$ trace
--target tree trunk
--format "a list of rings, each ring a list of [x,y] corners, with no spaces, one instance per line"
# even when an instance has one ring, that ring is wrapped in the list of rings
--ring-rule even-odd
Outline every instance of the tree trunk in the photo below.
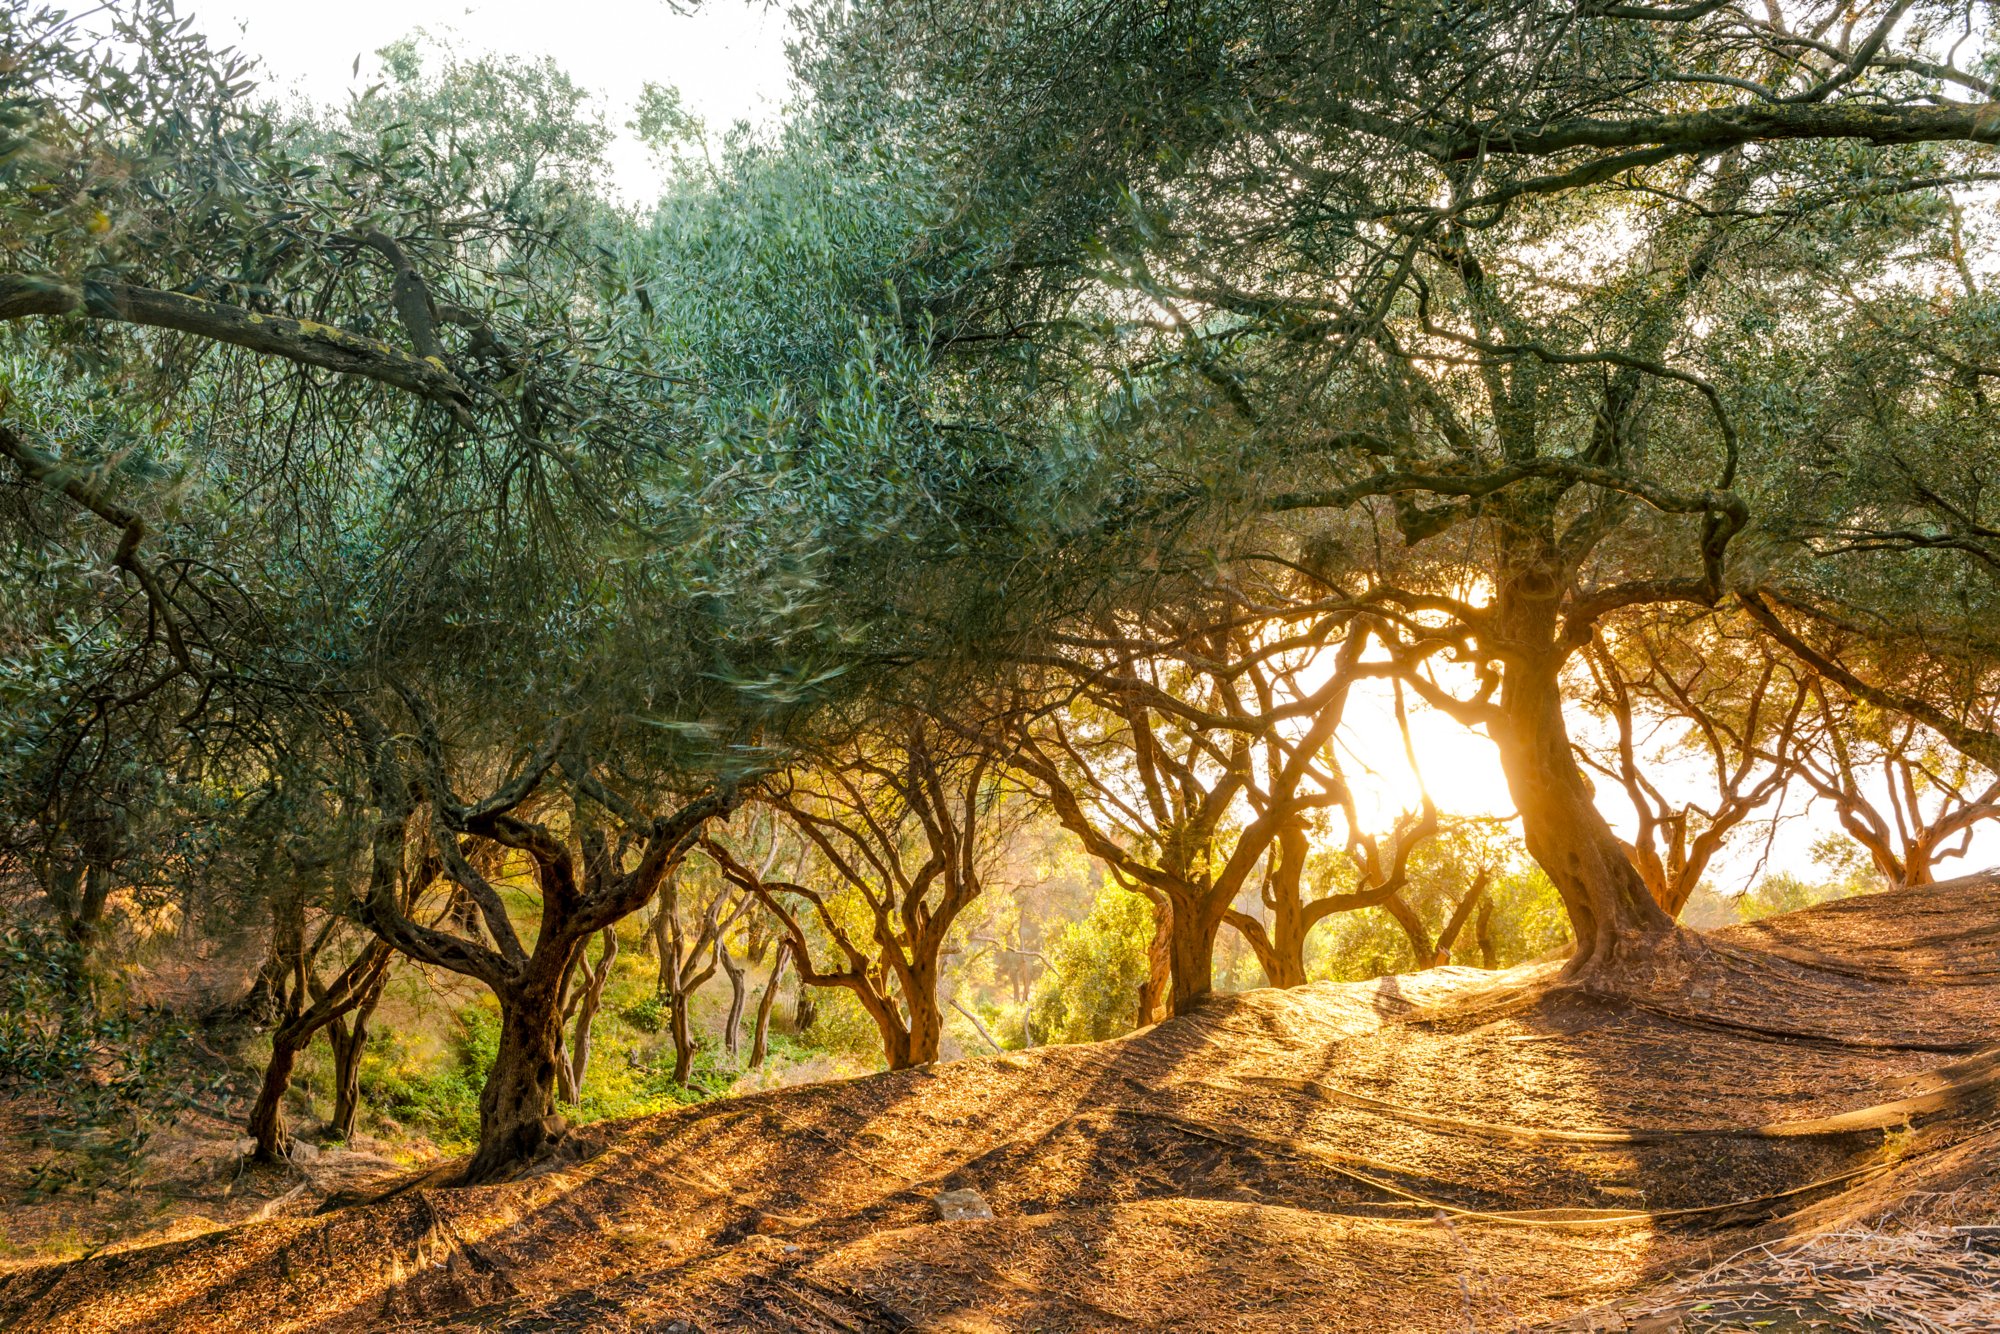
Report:
[[[578,997],[576,1014],[564,1066],[558,1071],[562,1097],[572,1105],[579,1102],[591,1055],[594,1020],[601,1007],[603,993],[619,951],[619,945],[615,927],[604,927],[600,934],[602,943],[600,958],[596,967],[587,972],[583,989]]]
[[[690,1078],[694,1051],[694,1044],[688,1012],[692,998],[692,993],[672,995],[670,1002],[670,1032],[675,1051],[675,1058],[672,1075],[675,1084],[685,1086]]]
[[[728,979],[731,990],[731,997],[723,1032],[725,1048],[733,1063],[738,1056],[740,1049],[740,1028],[747,1001],[746,967],[737,962],[726,944],[719,944],[717,958]]]
[[[1431,967],[1435,949],[1424,923],[1416,912],[1398,895],[1388,899],[1382,906],[1396,921],[1403,931],[1411,948],[1414,972]]]
[[[310,1039],[311,1030],[298,1031],[300,1024],[296,1020],[273,1033],[271,1057],[267,1063],[258,1096],[251,1109],[247,1129],[255,1141],[252,1157],[257,1162],[272,1163],[284,1161],[289,1156],[291,1141],[283,1113],[283,1100],[289,1088],[298,1053]]]
[[[1504,550],[1495,605],[1495,639],[1509,644],[1514,655],[1504,668],[1498,714],[1490,730],[1521,821],[1526,847],[1555,885],[1571,923],[1577,945],[1567,970],[1572,975],[1616,966],[1644,953],[1674,930],[1594,802],[1567,730],[1560,685],[1563,656],[1556,643],[1556,618],[1564,580],[1554,577],[1550,557],[1523,557],[1516,534],[1513,550]]]
[[[498,1048],[480,1097],[480,1142],[459,1183],[473,1185],[492,1181],[529,1162],[564,1136],[568,1122],[555,1112],[557,1061],[562,1035],[561,985],[576,947],[568,949],[538,949],[526,975],[516,984],[496,991],[502,1012]]]
[[[794,1013],[794,1034],[802,1035],[811,1027],[817,1015],[817,1001],[813,993],[814,989],[801,978],[797,990]]]
[[[771,973],[761,996],[756,1015],[752,1047],[748,1063],[750,1069],[760,1069],[768,1055],[768,1040],[771,1015],[790,948],[789,940],[781,939],[776,945]]]
[[[386,970],[368,987],[354,1007],[352,1021],[337,1017],[332,1022],[332,1044],[335,1063],[334,1075],[335,1099],[331,1129],[334,1136],[344,1142],[352,1140],[358,1115],[360,1092],[359,1085],[361,1060],[368,1037],[368,1022],[380,999],[387,977]]]
[[[1476,921],[1476,942],[1480,951],[1482,968],[1493,970],[1498,967],[1497,950],[1492,931],[1493,905],[1490,897],[1484,897],[1481,902]]]
[[[1268,960],[1260,952],[1260,963],[1264,964],[1269,984],[1286,989],[1306,983],[1304,952],[1309,927],[1301,890],[1302,875],[1310,849],[1307,829],[1300,823],[1288,823],[1280,829],[1277,841],[1276,860],[1268,880],[1273,913]]]
[[[1142,1027],[1160,1022],[1168,1016],[1173,976],[1171,938],[1175,911],[1169,899],[1157,891],[1147,891],[1153,907],[1154,931],[1146,949],[1147,972],[1139,993],[1136,1025]]]
[[[653,916],[648,925],[648,931],[658,963],[656,994],[664,999],[672,994],[674,987],[674,971],[679,965],[676,948],[671,942],[670,935],[672,915],[663,899],[656,903]]]
[[[942,1030],[942,1010],[936,997],[937,977],[934,966],[927,966],[920,962],[913,969],[913,981],[905,998],[905,1007],[909,1016],[906,1064],[911,1066],[928,1064],[936,1060],[939,1053]]]
[[[1171,1013],[1177,1016],[1188,1013],[1195,1004],[1212,993],[1213,956],[1217,933],[1224,912],[1196,902],[1182,901],[1174,903],[1170,919],[1169,942],[1171,969]]]
[[[1461,898],[1435,943],[1435,951],[1430,962],[1432,967],[1444,967],[1450,963],[1450,955],[1476,905],[1485,905],[1485,896],[1491,877],[1490,871],[1483,867],[1476,876],[1473,884]]]
[[[272,1035],[272,1052],[258,1096],[252,1106],[247,1128],[255,1143],[252,1158],[265,1162],[281,1161],[290,1153],[290,1142],[283,1116],[283,1099],[289,1087],[298,1056],[319,1029],[364,1004],[371,1013],[385,981],[393,951],[379,941],[370,943],[308,1010],[292,1014]],[[354,1049],[358,1065],[359,1043]]]

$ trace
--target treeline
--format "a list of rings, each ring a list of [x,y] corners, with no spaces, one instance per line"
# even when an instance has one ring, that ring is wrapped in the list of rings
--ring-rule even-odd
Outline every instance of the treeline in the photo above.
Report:
[[[1585,987],[1664,977],[1700,942],[1675,925],[1727,844],[1767,831],[1788,791],[1817,799],[1888,882],[1920,883],[2000,807],[1991,606],[2000,559],[1985,481],[2000,455],[1991,183],[2000,128],[1990,15],[1978,4],[1202,3],[1157,7],[884,0],[799,13],[799,100],[778,130],[703,128],[656,88],[639,123],[669,178],[658,204],[634,211],[599,190],[608,131],[558,69],[388,49],[380,82],[336,111],[264,106],[240,57],[213,49],[161,0],[127,0],[83,17],[17,7],[0,21],[0,302],[7,595],[0,609],[0,792],[9,920],[59,926],[71,994],[91,1003],[127,926],[184,942],[251,934],[273,1054],[249,1127],[265,1157],[285,1153],[284,1096],[299,1053],[325,1035],[335,1054],[336,1130],[352,1130],[366,1023],[392,970],[410,961],[476,982],[500,1013],[467,1183],[511,1174],[564,1139],[622,921],[645,913],[684,1079],[691,995],[724,970],[734,1042],[753,991],[730,941],[759,941],[758,1042],[782,973],[853,997],[896,1067],[935,1059],[949,1004],[939,974],[1025,830],[1061,829],[1147,928],[1129,1019],[1149,1023],[1201,1003],[1231,932],[1274,986],[1304,983],[1314,928],[1367,908],[1391,915],[1417,967],[1466,956],[1492,967],[1548,946],[1506,855],[1441,856],[1477,831],[1430,800],[1371,828],[1354,752],[1356,692],[1387,693],[1408,743],[1412,710],[1437,711],[1495,745],[1526,846],[1574,940],[1568,975]]]

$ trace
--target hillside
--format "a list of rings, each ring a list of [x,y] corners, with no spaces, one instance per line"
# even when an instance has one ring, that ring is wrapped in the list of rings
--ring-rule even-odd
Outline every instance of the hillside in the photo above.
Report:
[[[1725,1329],[1771,1319],[1774,1328],[1931,1330],[1992,1327],[2000,1301],[2000,879],[1983,877],[1852,900],[1708,935],[1685,976],[1615,1000],[1555,985],[1548,964],[1494,975],[1465,969],[1217,998],[1195,1014],[1122,1039],[759,1094],[593,1129],[584,1156],[531,1179],[477,1190],[416,1188],[382,1201],[14,1273],[0,1284],[0,1326],[28,1330],[934,1330]],[[935,1195],[976,1189],[995,1217],[941,1222]]]

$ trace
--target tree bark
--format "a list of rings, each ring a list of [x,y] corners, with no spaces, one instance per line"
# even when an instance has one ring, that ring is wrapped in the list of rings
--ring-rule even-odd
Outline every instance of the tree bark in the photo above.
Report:
[[[675,1052],[672,1078],[675,1084],[685,1086],[691,1076],[694,1043],[689,1014],[694,992],[691,990],[670,995],[670,1033]]]
[[[256,1143],[251,1156],[255,1161],[267,1163],[281,1162],[290,1156],[291,1138],[283,1113],[283,1099],[288,1090],[299,1052],[310,1038],[310,1031],[300,1034],[296,1020],[274,1032],[272,1054],[267,1062],[259,1093],[251,1109],[246,1129]]]
[[[1556,576],[1553,556],[1542,551],[1524,555],[1518,547],[1533,541],[1517,536],[1504,546],[1494,610],[1496,638],[1511,648],[1490,730],[1520,818],[1527,849],[1554,883],[1570,920],[1577,946],[1566,971],[1572,976],[1618,966],[1644,954],[1675,931],[1594,802],[1567,729],[1559,680],[1565,656],[1557,636],[1557,613],[1565,580]]]
[[[535,1157],[565,1134],[568,1122],[555,1111],[558,1052],[562,1042],[561,984],[577,946],[573,943],[568,949],[538,950],[518,983],[497,991],[501,1012],[501,1028],[496,1055],[480,1097],[480,1145],[458,1180],[464,1186],[494,1181]]]
[[[1414,972],[1431,967],[1436,948],[1422,920],[1411,906],[1397,896],[1386,901],[1383,906],[1403,931],[1411,948]]]
[[[279,1162],[290,1154],[290,1138],[283,1114],[283,1104],[299,1054],[317,1031],[365,1003],[371,1011],[384,983],[392,954],[390,946],[373,940],[308,1009],[290,1016],[272,1035],[272,1052],[246,1127],[255,1142],[252,1157],[259,1162]]]
[[[1228,904],[1214,910],[1203,904],[1182,901],[1174,903],[1169,921],[1169,945],[1171,965],[1171,1013],[1176,1016],[1188,1013],[1195,1004],[1212,993],[1213,956],[1217,933]]]
[[[790,948],[788,940],[780,939],[776,944],[771,972],[759,1002],[755,1022],[752,1046],[748,1064],[751,1069],[760,1069],[767,1057],[770,1020]]]
[[[592,1035],[595,1017],[601,1007],[603,993],[619,951],[619,944],[615,927],[605,927],[600,934],[602,945],[598,965],[586,972],[584,985],[576,1000],[576,1013],[564,1064],[558,1071],[561,1096],[571,1104],[579,1103],[592,1052]]]
[[[1146,950],[1147,973],[1139,992],[1136,1025],[1142,1027],[1160,1022],[1169,1016],[1173,974],[1171,940],[1175,909],[1165,895],[1157,891],[1147,891],[1153,910],[1154,931]]]
[[[740,1029],[747,1002],[746,966],[737,962],[725,942],[718,945],[717,959],[728,980],[731,990],[731,997],[723,1032],[725,1049],[733,1062],[740,1054]]]
[[[337,1016],[332,1022],[332,1045],[335,1062],[334,1076],[335,1098],[331,1130],[334,1137],[344,1142],[353,1138],[360,1102],[360,1066],[368,1035],[368,1023],[380,999],[387,976],[386,969],[360,998],[353,1011],[351,1021]]]

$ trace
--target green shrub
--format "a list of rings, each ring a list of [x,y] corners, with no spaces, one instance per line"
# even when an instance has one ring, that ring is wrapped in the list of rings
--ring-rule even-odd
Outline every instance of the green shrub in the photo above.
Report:
[[[363,1058],[360,1078],[361,1094],[368,1108],[404,1127],[420,1131],[448,1152],[476,1144],[479,1128],[479,1097],[497,1050],[499,1017],[493,1002],[484,1000],[461,1009],[455,1017],[457,1028],[447,1046],[444,1060],[426,1066],[394,1032],[381,1031]]]
[[[195,1059],[191,1033],[162,1012],[103,1004],[87,980],[87,963],[77,945],[44,924],[23,924],[0,934],[0,1088],[27,1101],[36,1138],[62,1151],[54,1162],[39,1170],[29,1185],[46,1193],[77,1185],[92,1188],[130,1176],[155,1131],[202,1097],[217,1094],[230,1072]]]
[[[623,1022],[640,1032],[648,1034],[658,1034],[666,1030],[670,1019],[670,1004],[666,999],[654,993],[620,1008],[616,1013]]]
[[[1048,947],[1049,968],[1036,984],[1031,1006],[1035,1041],[1041,1045],[1102,1040],[1130,1031],[1135,1025],[1139,992],[1147,974],[1146,950],[1154,932],[1151,902],[1135,893],[1107,885],[1085,918],[1064,926]]]

